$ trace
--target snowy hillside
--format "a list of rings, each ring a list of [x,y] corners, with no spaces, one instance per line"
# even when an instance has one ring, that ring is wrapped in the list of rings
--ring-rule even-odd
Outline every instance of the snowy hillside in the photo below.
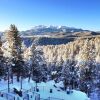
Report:
[[[0,85],[1,89],[0,87],[1,94],[0,95],[4,94],[6,95],[2,95],[4,96],[0,98],[0,100],[23,100],[23,99],[26,100],[38,100],[34,98],[38,97],[36,96],[39,95],[41,99],[37,99],[40,100],[75,100],[73,99],[78,100],[89,100],[89,99],[86,95],[85,93],[79,91],[73,90],[67,91],[69,90],[65,91],[63,91],[59,88],[63,86],[60,84],[58,84],[56,85],[57,84],[53,81],[51,81],[44,83],[45,82],[37,83],[37,88],[39,89],[38,93],[35,89],[36,88],[36,84],[35,82],[31,80],[29,84],[28,79],[24,79],[26,80],[23,80],[23,88],[21,89],[23,92],[23,96],[21,97],[17,95],[17,94],[13,92],[14,90],[12,89],[17,88],[15,89],[20,90],[20,83],[17,83],[14,79],[14,84],[10,84],[10,93],[8,93],[8,99],[6,98],[7,92],[6,94],[7,90],[6,91],[7,87],[7,81],[1,81]],[[52,92],[50,92],[50,89],[52,89]],[[14,99],[9,99],[11,98],[16,98]],[[2,86],[5,84],[5,87]],[[55,84],[56,86],[58,87],[54,87]],[[66,93],[69,92],[71,93]]]

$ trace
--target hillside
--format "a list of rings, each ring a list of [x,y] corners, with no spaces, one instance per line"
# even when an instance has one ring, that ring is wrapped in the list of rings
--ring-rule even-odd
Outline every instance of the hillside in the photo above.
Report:
[[[100,45],[99,47],[100,41],[100,37],[97,37],[95,38],[86,39],[82,38],[84,39],[79,39],[73,42],[67,43],[69,44],[57,45],[43,46],[43,51],[46,59],[49,59],[47,60],[51,62],[55,61],[53,62],[58,62],[62,60],[64,61],[64,62],[68,60],[68,59],[78,61],[76,62],[86,61],[86,62],[90,61],[94,61],[99,62],[100,60]]]
[[[46,60],[49,62],[60,62],[62,59],[64,62],[68,60],[68,59],[78,61],[78,62],[83,61],[94,61],[99,62],[100,58],[100,45],[99,47],[100,41],[100,37],[93,37],[89,38],[80,38],[72,42],[68,42],[67,44],[55,45],[38,46],[36,47],[44,48],[42,49]]]
[[[79,38],[86,38],[99,37],[100,33],[94,32],[88,31],[90,32],[84,31],[83,32],[79,32],[67,33],[68,34],[64,33],[53,33],[53,35],[38,35],[26,36],[22,36],[22,39],[27,47],[28,47],[33,44],[38,45],[42,45],[40,46],[45,45],[54,45],[67,44],[69,42],[71,42],[78,39]]]

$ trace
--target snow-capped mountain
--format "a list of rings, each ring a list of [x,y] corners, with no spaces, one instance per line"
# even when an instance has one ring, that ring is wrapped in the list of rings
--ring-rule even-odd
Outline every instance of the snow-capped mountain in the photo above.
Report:
[[[51,26],[53,25],[49,26],[40,25],[38,26],[34,26],[32,29],[24,31],[21,32],[21,35],[39,35],[43,34],[47,35],[45,34],[58,33],[68,33],[77,32],[84,31],[84,30],[79,28],[78,30],[78,28],[63,26]],[[87,31],[87,30],[86,29],[86,31]]]

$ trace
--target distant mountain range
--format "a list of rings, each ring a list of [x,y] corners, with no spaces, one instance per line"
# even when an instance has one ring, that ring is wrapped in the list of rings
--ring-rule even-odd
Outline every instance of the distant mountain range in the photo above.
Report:
[[[23,31],[22,31],[19,33],[23,36],[28,35],[49,35],[47,34],[51,35],[55,33],[67,33],[65,34],[69,33],[78,32],[88,31],[89,30],[78,29],[73,27],[61,26],[50,26],[38,25],[40,26],[36,26],[29,30]]]

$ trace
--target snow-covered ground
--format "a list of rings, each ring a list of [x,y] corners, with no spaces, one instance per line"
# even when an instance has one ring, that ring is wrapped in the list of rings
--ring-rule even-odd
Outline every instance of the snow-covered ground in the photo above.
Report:
[[[23,87],[22,91],[24,92],[23,94],[23,98],[22,98],[12,92],[13,89],[14,88],[18,89],[19,91],[20,89],[21,84],[17,82],[14,80],[14,84],[10,84],[10,92],[12,93],[8,93],[8,95],[12,95],[10,96],[15,97],[15,100],[17,100],[17,97],[21,98],[18,100],[24,100],[22,99],[24,98],[27,93],[28,95],[30,98],[31,99],[24,99],[25,100],[35,100],[35,95],[40,94],[40,96],[41,100],[45,100],[43,99],[50,100],[88,100],[88,98],[86,94],[82,92],[74,90],[72,90],[73,92],[69,94],[67,94],[67,92],[60,89],[59,86],[61,86],[61,81],[59,84],[55,84],[55,82],[53,81],[45,82],[47,83],[42,82],[37,84],[37,86],[39,90],[40,91],[36,92],[34,90],[36,86],[36,83],[35,82],[31,80],[29,84],[27,79],[24,79],[22,83],[23,83]],[[0,83],[0,91],[3,91],[0,93],[7,93],[7,81],[3,81],[3,79]],[[14,100],[12,99],[6,99],[6,97],[3,98],[5,99],[0,98],[0,100]],[[52,89],[52,93],[50,93],[50,89]],[[56,87],[53,86],[56,85]]]

